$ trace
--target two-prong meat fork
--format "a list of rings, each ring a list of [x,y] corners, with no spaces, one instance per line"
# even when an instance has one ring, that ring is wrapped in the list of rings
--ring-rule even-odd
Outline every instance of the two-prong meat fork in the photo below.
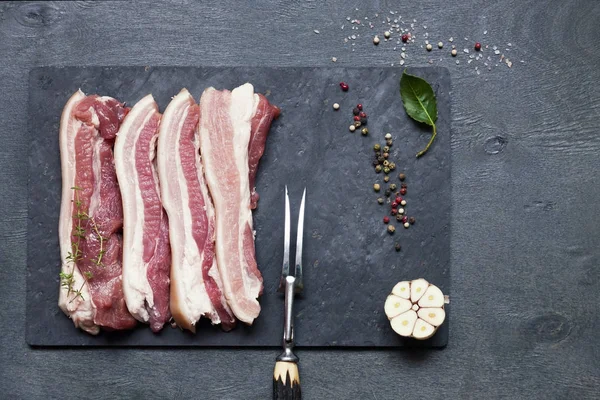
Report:
[[[288,191],[286,185],[285,196],[285,221],[284,244],[284,254],[282,270],[278,291],[285,293],[285,309],[283,339],[283,352],[277,357],[274,371],[273,388],[273,400],[301,400],[301,389],[298,368],[298,357],[293,353],[294,341],[293,312],[293,305],[294,295],[303,293],[302,262],[303,231],[306,188],[304,191],[300,207],[298,222],[296,244],[295,270],[294,275],[290,275],[290,209]]]

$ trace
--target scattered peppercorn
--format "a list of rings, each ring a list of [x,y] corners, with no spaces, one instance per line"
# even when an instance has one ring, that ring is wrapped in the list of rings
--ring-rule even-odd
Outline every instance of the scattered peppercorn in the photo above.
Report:
[[[400,222],[401,222],[402,218],[403,218],[402,214],[397,214],[396,216],[396,220]]]
[[[365,112],[361,111],[360,110],[359,115],[361,118],[367,118],[367,114]]]
[[[408,229],[410,226],[411,225],[407,222],[405,222],[403,226],[404,226],[404,228]]]
[[[389,188],[385,190],[385,196],[388,197],[391,195],[391,191]]]
[[[363,125],[366,125],[368,121],[368,119],[366,118],[361,118],[360,120]]]
[[[388,225],[388,229],[387,227],[388,233],[393,234],[395,231],[395,227],[392,225]]]
[[[378,198],[377,200],[379,204],[383,204],[384,202],[383,198],[379,197],[381,198]]]
[[[406,223],[408,221],[408,217],[407,216],[403,216],[402,221],[404,223]]]
[[[353,119],[355,121],[360,121],[360,117],[356,116],[354,116]]]
[[[391,147],[393,145],[393,141],[390,139],[391,140],[386,140],[386,143],[388,147]]]
[[[390,162],[390,166],[389,164],[390,170],[395,170],[396,166],[397,165],[393,162]]]
[[[407,191],[407,189],[405,188],[401,188],[400,190],[400,194],[402,195],[406,195]]]
[[[369,132],[367,128],[363,128],[361,131],[362,135],[364,136],[368,135]]]
[[[383,152],[385,153],[389,152],[390,149],[389,146],[384,146],[383,148]]]
[[[393,208],[396,208],[398,204],[396,201],[394,201],[391,203],[391,207]]]
[[[384,37],[387,39],[389,39],[391,35],[390,31],[385,31],[384,33]]]
[[[380,184],[377,183],[373,185],[374,190],[375,192],[379,192],[380,190]]]
[[[401,186],[399,187],[404,188],[406,189],[407,188],[407,184],[405,183],[401,183]]]
[[[388,216],[384,216],[383,218],[383,222],[386,224],[388,224],[390,220]]]
[[[399,176],[400,181],[404,181],[406,177],[407,176],[403,173],[400,173]]]
[[[406,43],[406,41],[407,43],[409,39],[409,35],[407,34],[403,34],[401,37],[402,42]]]
[[[476,42],[474,47],[475,51],[480,51],[481,49],[481,43],[477,42]]]
[[[383,153],[383,157],[386,159],[389,158],[389,153],[385,152],[387,153]]]
[[[397,214],[397,210],[396,208],[392,208],[391,211],[391,215],[393,215],[393,216]]]
[[[379,155],[378,160],[379,163],[383,163],[385,160],[386,159],[382,156],[380,156]]]
[[[411,225],[415,224],[416,220],[414,217],[410,217],[409,220],[409,222]]]
[[[357,107],[359,111],[363,109],[363,105],[359,103],[358,105],[357,103],[356,109]]]
[[[388,153],[384,153],[384,157],[383,166],[385,167],[389,166],[389,162],[386,158],[385,160],[385,154],[386,154]]]
[[[400,203],[404,200],[400,197],[396,197],[394,201],[398,204],[402,204]]]
[[[389,182],[389,178],[390,179],[388,175],[387,174],[384,178],[384,182]]]
[[[340,82],[340,86],[341,90],[345,92],[349,90],[349,85],[344,82]]]
[[[354,125],[350,125],[349,128],[350,132],[354,132],[356,128]]]
[[[400,204],[403,206],[406,206],[407,203],[406,200],[401,200]]]
[[[444,45],[443,42],[439,41],[441,42],[438,42],[438,48],[442,49]]]
[[[373,43],[376,45],[378,45],[380,42],[380,40],[378,36],[375,36],[373,39]]]
[[[389,167],[384,167],[383,170],[385,174],[389,174],[390,172],[390,171]]]
[[[361,111],[357,108],[354,108],[353,111],[353,115],[358,116],[360,112]]]
[[[354,124],[355,127],[358,128],[361,126],[361,122],[359,121],[355,121]]]
[[[404,214],[405,211],[404,208],[399,208],[398,210],[398,214]]]
[[[401,245],[399,243],[395,243],[395,249],[397,252],[401,251]]]
[[[433,47],[432,46],[432,45],[428,43],[426,46],[426,50],[429,51],[431,51]]]
[[[377,165],[375,168],[375,172],[378,173],[380,173],[382,171],[382,167],[381,165]]]
[[[452,57],[456,57],[458,53],[456,49],[452,49],[451,52]]]
[[[385,138],[387,140],[391,139],[392,137],[391,133],[386,133]]]
[[[392,185],[391,183],[389,187],[392,191],[396,190],[397,186],[396,184],[392,183]]]
[[[380,151],[381,147],[380,144],[375,144],[374,147],[374,151],[376,152]]]
[[[339,110],[340,106],[338,103],[334,103],[333,105],[333,109],[335,110]]]
[[[373,162],[373,166],[375,166],[379,165],[379,162],[376,158]]]

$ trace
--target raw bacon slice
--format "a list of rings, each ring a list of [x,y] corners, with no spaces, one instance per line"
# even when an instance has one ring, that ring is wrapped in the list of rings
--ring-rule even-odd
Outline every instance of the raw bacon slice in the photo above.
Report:
[[[264,95],[257,94],[259,100],[256,105],[252,118],[251,127],[251,131],[248,149],[249,173],[249,185],[251,196],[251,209],[256,209],[259,198],[255,185],[255,180],[260,159],[263,155],[266,141],[272,121],[278,118],[280,110],[277,106],[271,105]]]
[[[128,312],[124,300],[121,275],[122,229],[122,211],[121,198],[116,176],[112,149],[115,136],[127,110],[121,103],[109,97],[86,96],[79,90],[67,103],[63,112],[60,129],[60,142],[63,185],[59,234],[62,260],[59,306],[73,321],[75,325],[93,334],[98,333],[100,326],[111,330],[135,327],[136,321]]]
[[[156,155],[156,144],[161,116],[152,95],[147,95],[132,108],[120,127],[115,144],[115,165],[122,196],[124,221],[123,236],[123,289],[128,310],[139,321],[149,323],[152,331],[159,332],[171,316],[169,309],[169,279],[171,259],[167,216],[161,204],[159,184],[155,163]]]
[[[247,83],[231,91],[226,90],[218,91],[211,87],[205,90],[200,100],[201,117],[199,126],[200,146],[208,186],[214,203],[216,215],[216,249],[217,263],[223,279],[224,293],[230,306],[236,317],[249,325],[260,313],[260,305],[257,300],[262,291],[262,277],[256,265],[250,203],[249,160],[248,154],[252,119],[260,99],[251,84]]]
[[[234,326],[235,320],[223,294],[223,286],[215,257],[214,209],[205,181],[203,169],[198,151],[199,147],[197,132],[199,117],[199,108],[188,91],[183,89],[170,103],[164,113],[160,126],[157,159],[163,205],[169,218],[172,259],[171,278],[171,312],[178,326],[195,332],[195,325],[202,315],[210,318],[213,324],[221,323],[223,328],[227,330]]]

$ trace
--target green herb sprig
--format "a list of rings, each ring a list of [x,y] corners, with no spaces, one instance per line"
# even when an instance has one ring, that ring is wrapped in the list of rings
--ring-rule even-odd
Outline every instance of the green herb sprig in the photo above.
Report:
[[[437,103],[435,94],[430,84],[422,78],[408,74],[405,69],[400,81],[400,93],[406,113],[413,119],[419,122],[424,123],[432,127],[433,131],[432,135],[425,149],[421,150],[416,156],[418,158],[422,156],[428,151],[436,136],[437,132],[436,128],[437,114]]]

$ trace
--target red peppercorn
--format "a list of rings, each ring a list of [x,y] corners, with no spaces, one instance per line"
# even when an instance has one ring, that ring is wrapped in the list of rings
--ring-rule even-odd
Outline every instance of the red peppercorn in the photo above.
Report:
[[[476,41],[474,48],[476,51],[480,51],[481,49],[481,43],[477,42]]]
[[[360,117],[359,116],[355,116],[353,117],[354,121],[360,121]]]
[[[340,82],[340,88],[344,91],[348,91],[349,89],[349,85],[344,82]]]
[[[397,210],[396,208],[392,208],[391,211],[391,215],[395,215],[397,214]]]
[[[366,113],[361,111],[359,114],[360,117],[363,118],[367,118],[367,114]]]
[[[406,43],[407,41],[408,43],[409,38],[408,34],[403,34],[401,37],[402,42]]]
[[[400,198],[399,196],[395,198],[395,202],[398,204],[400,204],[402,201],[403,200],[401,196]]]
[[[390,220],[388,216],[384,216],[383,218],[383,222],[386,224],[388,224]]]
[[[395,201],[391,203],[391,208],[396,208],[398,205],[399,204]]]
[[[402,219],[402,223],[406,223],[408,221],[408,217],[406,216],[405,215]]]
[[[406,195],[407,191],[407,189],[405,188],[401,188],[400,190],[400,194],[402,195]]]
[[[363,105],[361,104],[357,104],[356,108],[358,108],[361,112],[363,108]]]

